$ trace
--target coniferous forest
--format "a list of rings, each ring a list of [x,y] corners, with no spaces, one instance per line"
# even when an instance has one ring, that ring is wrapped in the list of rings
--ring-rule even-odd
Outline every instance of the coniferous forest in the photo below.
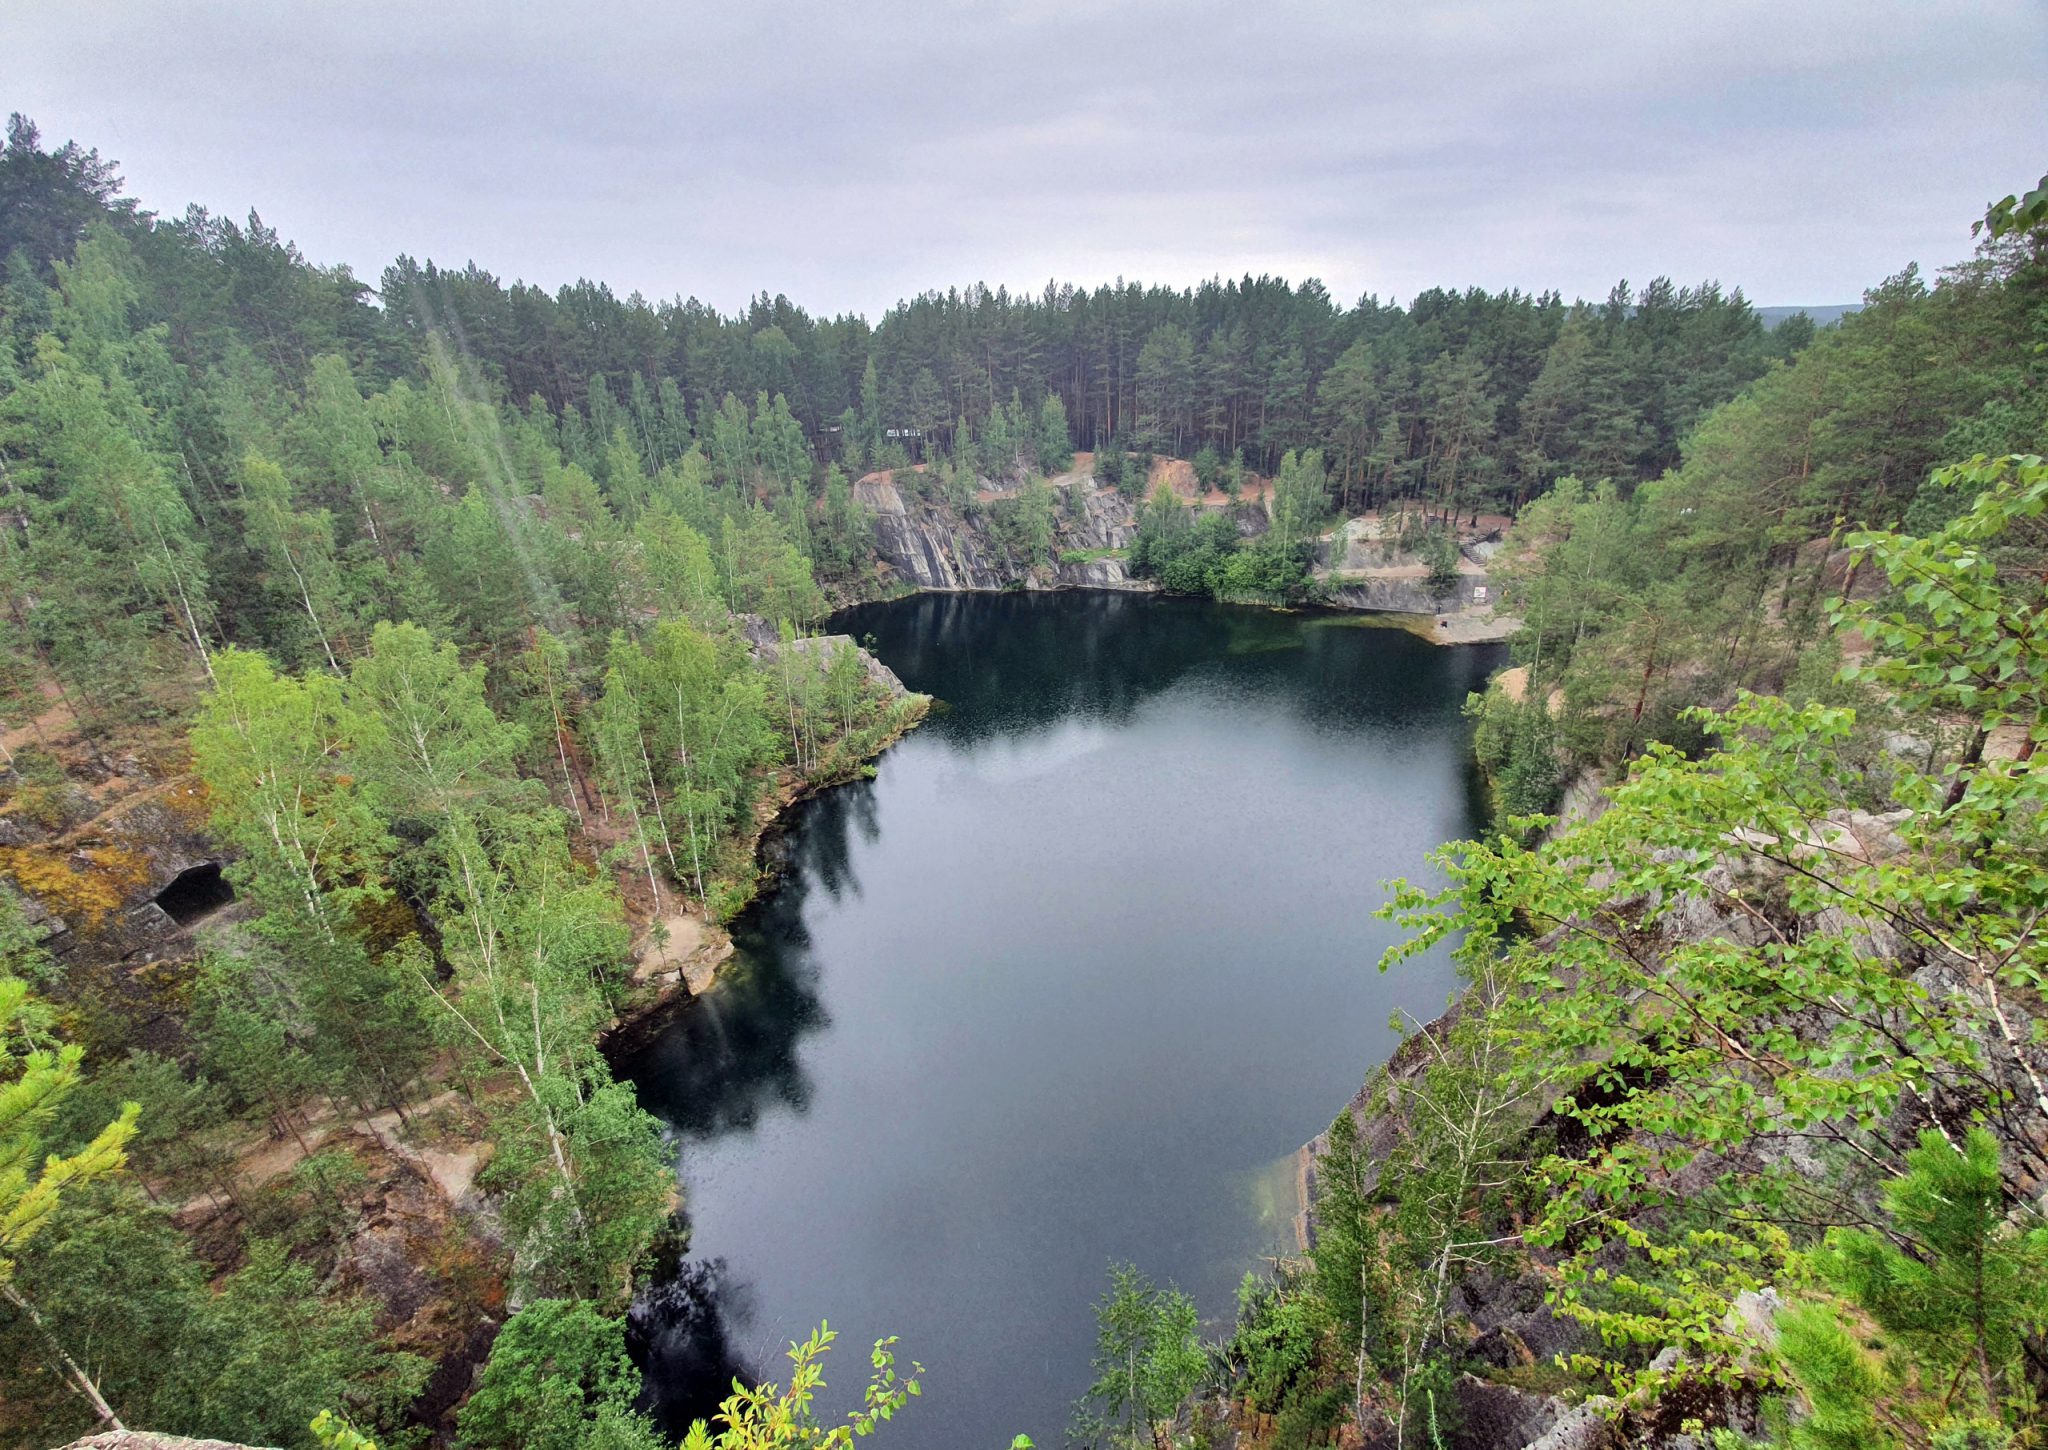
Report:
[[[1495,818],[1486,839],[1442,848],[1442,881],[1377,896],[1411,945],[1455,947],[1464,990],[1443,1019],[1417,1025],[1312,1148],[1303,1252],[1249,1277],[1220,1335],[1140,1264],[1111,1272],[1081,1441],[1121,1445],[1489,1445],[1541,1417],[1554,1445],[2012,1447],[2048,1436],[2048,843],[2036,749],[2048,735],[2048,193],[1994,205],[1966,264],[1879,279],[1840,323],[1764,322],[1739,289],[1656,278],[1591,301],[1470,289],[1343,305],[1314,280],[928,291],[868,323],[762,292],[742,314],[399,258],[376,280],[309,258],[259,219],[150,211],[100,153],[12,116],[0,168],[0,1307],[0,1440],[45,1446],[116,1428],[274,1446],[641,1447],[675,1442],[646,1414],[625,1316],[688,1242],[671,1145],[605,1055],[610,1036],[687,993],[766,878],[759,842],[787,805],[862,775],[928,708],[828,616],[911,589],[878,535],[878,486],[987,543],[1019,590],[1058,583],[1059,540],[1119,498],[1131,586],[1301,608],[1340,604],[1342,541],[1365,519],[1433,581],[1487,560],[1513,663],[1466,706]],[[925,1345],[882,1343],[850,1370],[824,1328],[682,1441],[694,1449],[840,1445],[916,1414]],[[822,1366],[869,1389],[845,1419],[819,1411]]]

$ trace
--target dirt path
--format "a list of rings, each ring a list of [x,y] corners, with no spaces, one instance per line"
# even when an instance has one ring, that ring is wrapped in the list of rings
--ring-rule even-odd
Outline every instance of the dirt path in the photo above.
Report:
[[[339,1118],[329,1110],[313,1115],[296,1136],[262,1140],[238,1157],[229,1175],[237,1188],[259,1189],[291,1171],[300,1162],[335,1139],[363,1129],[394,1156],[419,1168],[431,1179],[453,1206],[470,1190],[484,1158],[482,1143],[455,1150],[418,1147],[404,1141],[400,1134],[403,1122],[394,1109],[363,1119]],[[406,1107],[416,1119],[457,1103],[463,1095],[452,1088]],[[180,1214],[208,1211],[220,1207],[216,1194],[205,1192],[188,1198],[177,1208]]]
[[[0,731],[0,748],[11,754],[30,746],[53,747],[69,739],[77,731],[77,719],[51,682],[43,681],[38,689],[41,697],[49,706],[27,722]]]

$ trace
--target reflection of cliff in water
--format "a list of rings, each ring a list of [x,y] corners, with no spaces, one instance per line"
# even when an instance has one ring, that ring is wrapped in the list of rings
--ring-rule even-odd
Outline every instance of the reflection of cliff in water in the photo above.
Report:
[[[797,1056],[803,1037],[830,1024],[817,993],[817,969],[802,918],[809,891],[820,888],[834,898],[860,892],[850,865],[851,832],[873,841],[877,829],[872,785],[862,781],[832,790],[807,804],[796,827],[773,848],[788,858],[778,885],[732,925],[737,954],[708,994],[682,1005],[672,1026],[642,1051],[615,1064],[618,1075],[635,1082],[642,1104],[687,1140],[753,1130],[763,1112],[778,1106],[801,1114],[809,1107],[810,1087]]]
[[[1413,692],[1438,676],[1463,689],[1479,689],[1498,658],[1493,650],[1446,649],[1397,635],[1383,649],[1359,650],[1348,634],[1361,626],[1356,616],[1308,616],[1263,608],[1105,591],[1070,591],[1053,594],[981,595],[927,594],[885,605],[856,606],[833,617],[832,629],[875,638],[877,652],[912,688],[932,695],[941,703],[921,729],[961,748],[1054,726],[1080,715],[1124,725],[1147,700],[1175,687],[1193,672],[1221,678],[1267,705],[1279,700],[1318,727],[1384,726],[1411,722]],[[1456,716],[1428,721],[1428,728],[1463,730]]]

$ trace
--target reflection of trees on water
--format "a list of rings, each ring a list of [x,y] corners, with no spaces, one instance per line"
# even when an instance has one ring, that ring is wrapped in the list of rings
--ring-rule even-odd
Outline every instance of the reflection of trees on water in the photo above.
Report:
[[[765,1109],[778,1104],[802,1113],[808,1106],[812,1089],[796,1058],[799,1039],[828,1023],[816,990],[815,971],[801,949],[783,956],[748,957],[723,970],[716,991],[684,1005],[661,1036],[640,1052],[616,1063],[616,1071],[634,1083],[642,1106],[672,1127],[685,1140],[701,1140],[753,1129]]]
[[[943,701],[920,733],[963,753],[1051,729],[1078,717],[1125,724],[1144,703],[1190,678],[1288,710],[1316,730],[1357,732],[1360,747],[1400,734],[1465,729],[1442,702],[1482,683],[1499,650],[1450,649],[1329,619],[1111,593],[1069,593],[1051,596],[929,596],[841,616],[834,625],[859,637],[873,632],[880,655],[911,685]],[[684,1007],[658,1041],[616,1066],[638,1089],[640,1100],[687,1144],[752,1131],[768,1112],[807,1112],[814,1090],[799,1061],[805,1037],[829,1026],[804,912],[814,890],[836,902],[862,894],[852,847],[880,836],[875,786],[861,782],[827,792],[804,807],[776,848],[786,859],[780,883],[733,925],[737,956],[712,992]],[[714,1409],[736,1375],[777,1371],[778,1364],[744,1364],[747,1294],[727,1279],[722,1263],[692,1262],[644,1291],[632,1310],[630,1343],[648,1386],[648,1406],[672,1434]]]
[[[751,1317],[746,1289],[729,1281],[723,1260],[687,1263],[673,1276],[643,1290],[627,1314],[627,1350],[644,1374],[640,1408],[651,1414],[671,1439],[679,1439],[693,1420],[712,1418],[736,1377],[752,1384],[765,1366],[748,1365],[736,1351],[733,1340]]]
[[[814,882],[836,901],[849,894],[858,897],[861,888],[852,868],[851,838],[856,831],[862,841],[871,845],[878,839],[880,828],[873,784],[860,780],[831,790],[804,806],[802,824],[793,841],[785,885],[770,893],[770,902],[760,909],[764,919],[773,911],[775,920],[762,923],[770,932],[803,932],[800,901]],[[795,899],[800,909],[785,920],[784,897]]]
[[[830,1024],[817,992],[817,971],[802,918],[808,892],[819,887],[835,899],[860,890],[851,865],[851,836],[873,841],[878,831],[873,786],[861,781],[829,792],[806,806],[795,829],[782,843],[789,860],[780,885],[733,925],[738,959],[721,976],[716,990],[684,1006],[661,1038],[617,1068],[636,1085],[642,1105],[666,1121],[686,1142],[752,1130],[763,1114],[779,1106],[801,1114],[809,1108],[813,1089],[798,1060],[803,1037]],[[712,1416],[736,1377],[750,1382],[777,1366],[751,1364],[740,1348],[751,1311],[746,1287],[731,1280],[722,1260],[684,1262],[672,1275],[644,1286],[629,1312],[628,1347],[643,1376],[642,1405],[671,1437],[680,1437],[692,1420]]]
[[[911,686],[944,702],[922,729],[962,748],[1055,726],[1078,714],[1122,724],[1145,702],[1199,670],[1288,707],[1317,726],[1401,726],[1426,721],[1429,728],[1464,728],[1455,718],[1443,720],[1436,683],[1476,689],[1501,658],[1498,648],[1443,649],[1395,631],[1366,630],[1345,616],[1307,617],[1260,608],[1102,591],[1070,591],[1053,594],[925,595],[885,605],[856,607],[835,617],[832,628],[875,640],[876,652]]]
[[[1148,697],[1168,687],[1191,666],[1217,652],[1215,610],[1204,610],[1205,623],[1170,602],[1111,592],[1081,592],[1046,595],[925,595],[883,607],[850,610],[833,625],[860,636],[873,632],[877,653],[911,686],[945,702],[923,728],[961,747],[1050,726],[1078,713],[1122,722]]]

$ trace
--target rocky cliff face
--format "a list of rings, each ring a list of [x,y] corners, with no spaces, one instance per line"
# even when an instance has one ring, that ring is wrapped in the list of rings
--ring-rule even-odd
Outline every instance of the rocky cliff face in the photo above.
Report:
[[[1498,546],[1492,542],[1466,543],[1458,554],[1456,581],[1433,587],[1428,563],[1419,555],[1401,549],[1394,538],[1382,535],[1383,520],[1371,515],[1345,520],[1318,544],[1317,576],[1325,583],[1333,606],[1357,611],[1433,615],[1489,615],[1500,601],[1500,589],[1488,574],[1487,562]]]
[[[876,516],[876,552],[896,582],[915,590],[958,592],[1074,587],[1149,590],[1155,586],[1129,576],[1123,559],[1102,552],[1127,549],[1136,537],[1137,521],[1132,503],[1117,492],[1099,487],[1089,474],[1070,474],[1053,481],[1061,496],[1053,544],[1054,566],[1034,568],[1007,552],[991,531],[986,516],[964,516],[947,503],[927,496],[907,478],[901,482],[892,474],[871,474],[854,485],[855,497]],[[983,500],[991,503],[1015,490],[993,490]],[[1078,496],[1082,514],[1077,518],[1069,501]],[[1067,554],[1096,556],[1065,562]]]
[[[1154,591],[1154,582],[1132,576],[1123,554],[1137,538],[1137,507],[1120,493],[1097,484],[1091,473],[1081,470],[1050,480],[1060,500],[1054,522],[1053,563],[1033,566],[1003,546],[985,509],[1017,494],[1011,485],[983,491],[966,512],[939,496],[922,474],[870,473],[854,485],[855,498],[875,516],[875,544],[887,593],[904,591],[963,592],[1074,588]],[[1468,545],[1460,555],[1456,583],[1433,588],[1426,562],[1381,540],[1377,518],[1347,519],[1319,544],[1315,574],[1323,589],[1322,603],[1341,610],[1434,617],[1437,627],[1416,629],[1441,643],[1505,639],[1519,622],[1494,613],[1501,593],[1486,571],[1487,545]],[[1266,530],[1266,517],[1259,496],[1233,506],[1182,491],[1183,501],[1208,508],[1232,507],[1241,535],[1254,538]],[[1174,483],[1171,467],[1162,466],[1153,483]]]
[[[1751,1434],[1758,1428],[1759,1403],[1753,1386],[1680,1380],[1675,1396],[1618,1403],[1597,1396],[1573,1407],[1554,1395],[1530,1392],[1496,1375],[1591,1347],[1588,1330],[1553,1314],[1544,1299],[1543,1254],[1521,1272],[1470,1272],[1453,1289],[1450,1312],[1468,1348],[1463,1372],[1452,1385],[1460,1427],[1448,1438],[1455,1450],[1599,1450],[1622,1444],[1652,1450],[1698,1450],[1682,1421],[1691,1413]],[[1739,855],[1703,866],[1700,892],[1675,904],[1638,942],[1665,961],[1689,944],[1722,940],[1759,950],[1783,936],[1850,930],[1859,934],[1861,955],[1889,963],[1938,1001],[1975,991],[1955,963],[1909,943],[1881,918],[1850,918],[1840,906],[1770,922],[1738,901],[1782,902],[1786,868]],[[1419,1131],[1412,1103],[1432,1060],[1427,1037],[1445,1037],[1469,1007],[1461,999],[1425,1031],[1411,1035],[1345,1106],[1356,1125],[1369,1188],[1378,1181],[1378,1166]],[[1981,1021],[1964,1029],[1977,1034],[1986,1073],[2012,1102],[2030,1101],[2034,1081],[2048,1074],[2041,1005],[2032,999],[2005,1002],[2011,1042],[1993,1038]],[[1908,850],[1897,830],[1905,811],[1879,815],[1845,807],[1815,821],[1800,846],[1882,864]],[[2017,1192],[2036,1202],[2048,1201],[2048,1131],[2037,1114],[1990,1120]],[[1803,1133],[1764,1133],[1727,1151],[1751,1165],[1776,1165],[1817,1178],[1833,1171]],[[1297,1236],[1304,1250],[1314,1243],[1318,1159],[1329,1149],[1326,1132],[1299,1150]],[[1726,1327],[1757,1343],[1769,1343],[1779,1299],[1768,1289],[1737,1295]],[[1937,1094],[1923,1103],[1907,1102],[1898,1109],[1891,1135],[1902,1140],[1928,1121],[1928,1108],[1954,1122],[1966,1121],[1974,1105]],[[1608,806],[1597,779],[1584,775],[1567,786],[1559,825],[1599,817]],[[1708,1152],[1685,1169],[1676,1184],[1705,1188],[1730,1161]],[[1655,1368],[1682,1368],[1683,1347],[1670,1344],[1654,1360]],[[1538,1143],[1564,1120],[1547,1111],[1530,1123]],[[1392,1450],[1392,1438],[1367,1439],[1366,1450]]]

